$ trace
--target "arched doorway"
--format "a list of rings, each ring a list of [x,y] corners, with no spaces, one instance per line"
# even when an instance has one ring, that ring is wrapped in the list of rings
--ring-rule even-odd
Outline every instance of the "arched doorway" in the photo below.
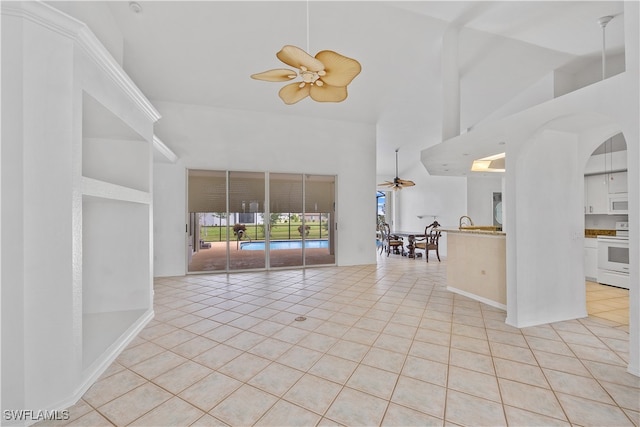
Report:
[[[585,188],[584,195],[585,229],[584,252],[584,268],[585,274],[587,311],[589,316],[618,324],[623,328],[629,326],[629,268],[628,213],[627,144],[623,134],[619,133],[605,140],[600,146],[595,149],[585,164],[584,181]]]

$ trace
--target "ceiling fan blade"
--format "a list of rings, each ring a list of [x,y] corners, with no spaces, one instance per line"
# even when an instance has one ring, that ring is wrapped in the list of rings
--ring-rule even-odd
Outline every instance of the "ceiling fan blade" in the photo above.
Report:
[[[415,183],[413,181],[409,180],[398,179],[398,182],[403,186],[415,186]]]
[[[394,185],[394,183],[389,181],[386,182],[377,184],[379,186],[383,186],[390,187]]]
[[[316,54],[316,58],[323,63],[325,67],[326,75],[322,78],[325,83],[332,86],[346,87],[361,71],[361,66],[359,62],[351,58],[346,57],[333,51],[325,50]]]

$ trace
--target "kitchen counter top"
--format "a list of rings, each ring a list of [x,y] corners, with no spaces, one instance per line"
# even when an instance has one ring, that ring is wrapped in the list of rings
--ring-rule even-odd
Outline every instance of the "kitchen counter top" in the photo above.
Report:
[[[472,234],[490,236],[506,236],[506,233],[502,231],[487,230],[479,229],[470,229],[448,228],[438,228],[440,231],[448,233]]]
[[[616,230],[608,229],[585,229],[585,238],[598,238],[596,237],[600,235],[607,236],[615,236],[616,234]]]

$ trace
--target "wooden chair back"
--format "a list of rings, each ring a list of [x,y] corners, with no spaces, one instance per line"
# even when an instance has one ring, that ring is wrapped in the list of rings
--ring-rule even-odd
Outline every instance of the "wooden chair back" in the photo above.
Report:
[[[388,257],[392,250],[396,254],[404,254],[404,243],[402,237],[391,233],[390,227],[388,223],[382,222],[379,226],[379,230],[381,234],[381,239],[382,243],[380,253],[386,251]]]
[[[439,239],[441,236],[441,232],[439,229],[440,224],[436,220],[434,222],[426,226],[425,229],[424,237],[416,238],[415,249],[421,250],[425,250],[425,256],[427,263],[429,256],[429,251],[431,250],[435,251],[438,261],[440,261],[439,250]]]

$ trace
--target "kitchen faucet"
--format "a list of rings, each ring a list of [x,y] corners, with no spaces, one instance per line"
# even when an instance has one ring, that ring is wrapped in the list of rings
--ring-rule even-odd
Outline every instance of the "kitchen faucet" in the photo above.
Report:
[[[459,228],[462,228],[464,224],[465,225],[469,226],[473,226],[474,224],[471,218],[470,217],[465,215],[466,216],[461,216],[459,220]]]

